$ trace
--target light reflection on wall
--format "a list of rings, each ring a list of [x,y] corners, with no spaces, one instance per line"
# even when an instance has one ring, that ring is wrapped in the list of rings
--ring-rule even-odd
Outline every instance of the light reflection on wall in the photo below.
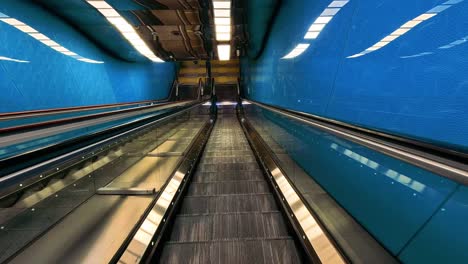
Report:
[[[308,30],[304,37],[305,41],[309,40],[316,39],[326,26],[340,10],[342,8],[350,1],[348,0],[336,0],[331,2],[327,7],[311,25]],[[302,54],[311,44],[299,44],[288,54],[281,59],[291,59],[296,57]]]
[[[361,155],[346,148],[342,147],[335,143],[332,143],[331,146],[332,149],[347,156],[352,159],[372,169],[379,173],[388,177],[394,181],[399,183],[411,189],[420,193],[424,191],[426,187],[424,184],[412,179],[411,178],[396,171],[388,168],[380,164]]]
[[[438,47],[439,50],[449,49],[460,45],[464,43],[468,42],[468,36],[466,36],[462,38],[445,45]],[[422,52],[417,54],[404,56],[400,56],[400,58],[406,59],[411,58],[415,58],[430,55],[434,54],[434,52]]]
[[[459,3],[465,0],[450,0],[429,10],[413,19],[408,21],[402,25],[397,29],[372,46],[356,54],[346,57],[349,58],[357,58],[375,51],[380,49],[397,39],[408,32],[421,23],[425,21],[430,19],[440,13],[448,9],[452,6]]]
[[[282,59],[289,59],[294,58],[302,54],[310,45],[311,44],[298,44],[289,54],[285,55]]]
[[[4,61],[8,61],[20,63],[29,63],[29,61],[16,59],[3,56],[0,56],[0,60]]]
[[[0,21],[10,25],[23,32],[27,34],[40,42],[45,45],[67,56],[69,56],[75,59],[83,62],[90,63],[100,64],[105,62],[98,61],[83,57],[69,50],[51,39],[30,26],[16,19],[10,17],[5,14],[0,13]],[[27,61],[19,61],[19,60],[15,62],[29,62]]]
[[[449,49],[462,44],[467,42],[468,40],[468,36],[466,36],[462,38],[452,42],[446,45],[440,47],[437,49]]]

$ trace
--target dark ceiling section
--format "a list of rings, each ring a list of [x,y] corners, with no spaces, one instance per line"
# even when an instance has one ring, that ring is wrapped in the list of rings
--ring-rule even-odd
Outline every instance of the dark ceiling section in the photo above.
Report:
[[[256,58],[260,56],[263,50],[276,14],[281,4],[281,0],[238,0],[238,5],[242,7],[243,11],[242,15],[244,20],[245,28],[245,41],[247,43],[245,50],[248,56],[252,58]]]
[[[150,2],[154,2],[164,7],[132,11],[135,16],[139,18],[141,23],[154,35],[154,41],[158,43],[162,58],[166,60],[173,58],[177,60],[188,60],[209,59],[212,48],[212,37],[210,23],[210,13],[208,8],[204,8],[203,4],[195,0],[178,1],[170,0],[163,0],[153,1],[145,0],[145,6]]]
[[[132,25],[142,38],[158,57],[166,61],[177,60],[197,60],[216,59],[216,49],[217,43],[214,32],[212,0],[105,0],[123,17]],[[84,0],[33,0],[48,9],[79,30],[96,44],[116,57],[129,61],[147,61],[147,59],[137,52],[123,36],[93,7]],[[280,1],[276,0],[232,0],[232,23],[231,58],[236,58],[237,50],[252,57],[257,57],[263,48],[271,23]]]
[[[215,42],[212,32],[212,13],[210,9],[210,0],[108,0],[107,2],[115,9],[131,24],[157,56],[166,61],[177,60],[191,60],[208,59],[212,53]],[[65,20],[82,32],[101,47],[115,56],[128,61],[146,61],[99,12],[83,0],[34,0]]]

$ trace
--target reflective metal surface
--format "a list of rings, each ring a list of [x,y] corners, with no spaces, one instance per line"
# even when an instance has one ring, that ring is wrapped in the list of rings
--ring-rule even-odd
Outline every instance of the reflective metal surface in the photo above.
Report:
[[[145,210],[151,205],[154,195],[173,172],[180,157],[148,157],[147,154],[172,138],[180,138],[183,142],[193,138],[209,119],[205,106],[199,105],[130,131],[124,135],[106,140],[98,149],[91,148],[90,153],[84,152],[74,161],[66,162],[50,171],[37,176],[38,183],[23,190],[21,188],[0,202],[0,241],[1,249],[0,262],[7,259],[19,262],[29,261],[33,258],[39,262],[81,262],[108,263],[140,219]],[[118,235],[111,235],[116,230],[121,230]],[[66,160],[74,155],[61,157]],[[162,162],[168,159],[173,159],[173,162]]]
[[[157,237],[157,232],[161,232],[161,223],[166,222],[167,215],[171,213],[175,201],[181,193],[182,189],[186,184],[187,177],[189,176],[194,165],[209,135],[212,126],[209,122],[201,129],[187,154],[181,162],[175,172],[161,190],[152,207],[134,234],[130,236],[129,244],[124,246],[122,255],[116,255],[116,261],[119,263],[139,263],[147,257],[151,253],[152,249],[160,238]]]
[[[252,104],[243,107],[247,117],[257,129],[268,135],[324,189],[332,197],[392,254],[398,256],[426,224],[432,220],[434,215],[460,185],[441,176],[342,138],[290,118]],[[443,238],[435,234],[432,234],[434,238]],[[463,239],[456,243],[465,244]],[[450,239],[445,243],[454,243]]]
[[[261,139],[250,123],[245,118],[241,121],[250,139],[262,161],[264,166],[269,171],[271,182],[281,197],[291,217],[290,219],[298,224],[299,236],[303,239],[305,244],[313,250],[308,252],[312,259],[316,258],[322,263],[347,263],[347,261],[339,250],[335,243],[329,237],[329,236],[309,209],[298,195],[295,188],[291,185],[290,181],[284,173],[278,166],[263,144]]]

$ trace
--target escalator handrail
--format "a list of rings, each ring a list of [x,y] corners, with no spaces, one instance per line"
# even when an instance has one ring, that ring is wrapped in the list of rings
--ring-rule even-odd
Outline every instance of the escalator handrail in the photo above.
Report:
[[[45,128],[53,126],[61,125],[98,118],[118,114],[144,110],[146,109],[157,108],[163,106],[167,106],[174,103],[180,103],[185,101],[180,101],[176,102],[167,102],[154,105],[148,105],[126,109],[122,109],[100,113],[86,115],[74,117],[64,118],[47,121],[16,126],[10,127],[0,128],[0,134],[20,133],[33,130]]]
[[[374,150],[432,172],[464,185],[468,185],[468,154],[436,146],[423,142],[390,134],[355,126],[350,124],[317,116],[301,112],[285,109],[251,100],[243,98],[242,100],[262,108],[321,130],[334,135],[367,147]]]
[[[56,163],[57,164],[63,161],[71,159],[75,157],[79,157],[85,153],[89,152],[96,148],[103,146],[109,143],[125,137],[137,131],[139,131],[145,128],[164,121],[184,113],[193,109],[205,103],[207,101],[199,101],[186,107],[185,108],[158,119],[141,125],[130,129],[118,134],[88,145],[69,152],[39,163],[17,171],[11,173],[4,176],[0,177],[0,185],[7,181],[9,181],[21,175],[34,175],[38,171],[45,170],[50,167],[54,167]],[[27,188],[27,184],[17,184],[17,191]],[[130,122],[116,126],[119,127],[125,127],[136,121],[130,121]],[[108,129],[109,130],[115,129],[115,127]],[[90,136],[88,134],[87,136],[83,136],[83,138]],[[2,195],[1,199],[4,199]]]

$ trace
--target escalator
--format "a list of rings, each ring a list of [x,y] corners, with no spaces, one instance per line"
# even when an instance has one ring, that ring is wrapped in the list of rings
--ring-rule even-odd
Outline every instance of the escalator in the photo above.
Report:
[[[69,263],[309,263],[347,263],[341,254],[305,204],[283,172],[268,155],[264,154],[270,152],[263,141],[252,129],[235,102],[236,89],[230,88],[228,101],[219,101],[217,115],[207,112],[211,105],[205,102],[169,116],[165,119],[140,130],[116,145],[112,144],[101,156],[88,159],[83,157],[86,167],[78,167],[81,163],[66,169],[63,177],[56,177],[41,189],[31,189],[29,196],[37,199],[17,212],[7,208],[0,208],[0,213],[13,212],[9,220],[4,222],[0,231],[0,244],[4,244],[0,260],[12,263],[25,263],[33,260],[37,263],[57,263],[65,261]],[[107,156],[120,153],[118,158],[112,159]],[[64,185],[63,189],[51,188],[57,185]],[[74,177],[78,172],[82,177]]]
[[[160,263],[300,263],[304,261],[300,247],[295,241],[294,236],[283,217],[267,182],[258,164],[239,123],[236,116],[232,114],[219,115],[203,154],[203,155],[179,210],[172,223],[172,229],[161,247],[161,252],[154,254]]]

